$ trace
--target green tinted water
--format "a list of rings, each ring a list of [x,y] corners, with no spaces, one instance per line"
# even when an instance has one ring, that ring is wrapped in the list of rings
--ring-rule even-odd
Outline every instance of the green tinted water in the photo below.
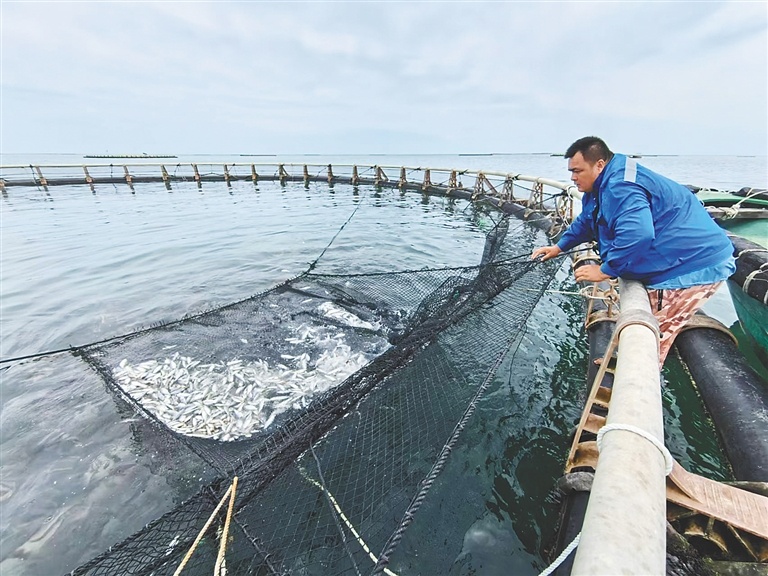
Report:
[[[304,271],[361,205],[335,242],[334,256],[322,261],[323,270],[365,271],[477,264],[482,253],[483,237],[498,216],[453,200],[365,188],[263,184],[238,183],[234,185],[178,186],[170,193],[161,185],[141,185],[135,194],[116,186],[52,188],[48,193],[34,189],[13,189],[2,198],[2,358],[88,343],[239,300]],[[14,364],[2,372],[2,502],[0,570],[23,574],[64,573],[123,539],[190,496],[209,481],[213,473],[198,459],[179,461],[173,445],[150,441],[137,416],[121,410],[96,376],[74,357],[60,356]],[[554,483],[560,475],[585,393],[586,353],[580,297],[548,293],[530,317],[521,347],[503,365],[404,543],[415,572],[427,569],[438,556],[456,573],[535,574],[543,567],[542,552],[550,544],[558,520]],[[691,470],[718,479],[729,477],[716,436],[684,371],[674,359],[665,372],[667,385],[663,392],[667,443],[673,455]],[[440,540],[419,537],[422,530],[444,530],[448,547],[421,544]],[[550,289],[575,290],[566,264]],[[732,317],[732,311],[720,300],[721,317]],[[528,168],[553,162],[536,156]]]

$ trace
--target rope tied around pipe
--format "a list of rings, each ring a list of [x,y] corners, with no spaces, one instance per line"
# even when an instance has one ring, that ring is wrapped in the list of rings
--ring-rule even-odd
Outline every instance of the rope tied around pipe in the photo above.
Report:
[[[674,466],[674,460],[666,446],[657,438],[649,432],[643,429],[633,425],[620,423],[612,423],[605,425],[598,430],[596,441],[599,453],[602,449],[602,444],[604,435],[609,432],[617,430],[621,430],[634,433],[647,440],[659,450],[664,458],[665,464],[665,476],[669,476]]]
[[[761,189],[748,188],[749,189],[745,196],[735,203],[729,207],[722,207],[725,215],[725,219],[729,219],[734,218],[738,215],[740,209],[740,205],[746,201],[763,193],[765,191]]]
[[[665,462],[665,476],[669,476],[674,466],[674,460],[671,454],[664,444],[648,431],[632,425],[619,423],[606,424],[598,431],[596,440],[598,452],[602,451],[603,438],[606,433],[617,430],[621,430],[634,433],[649,441],[652,444],[661,452]],[[578,546],[581,538],[581,532],[579,532],[573,540],[552,563],[551,565],[541,572],[539,576],[548,576],[554,572]]]
[[[760,267],[755,269],[749,274],[748,274],[743,283],[742,288],[743,292],[748,293],[750,287],[753,281],[766,281],[762,278],[757,278],[757,275],[761,274],[767,270],[768,270],[768,262],[764,262]],[[768,304],[768,290],[764,297],[764,304]]]
[[[617,289],[618,280],[613,279],[606,281],[608,287],[604,289],[600,287],[600,283],[594,283],[581,289],[584,297],[589,301],[585,315],[585,329],[589,329],[594,323],[602,321],[614,321],[618,317],[619,299]],[[607,304],[607,310],[594,310],[594,302],[597,300],[604,300]]]
[[[634,433],[649,441],[652,444],[661,452],[665,462],[665,476],[669,476],[673,469],[674,465],[674,460],[670,452],[662,442],[649,432],[641,428],[632,425],[619,423],[606,424],[598,431],[596,440],[598,452],[602,451],[602,446],[603,438],[606,433],[617,430],[621,430]],[[580,531],[573,540],[552,563],[551,565],[541,572],[539,576],[548,576],[554,572],[579,545],[582,533]]]

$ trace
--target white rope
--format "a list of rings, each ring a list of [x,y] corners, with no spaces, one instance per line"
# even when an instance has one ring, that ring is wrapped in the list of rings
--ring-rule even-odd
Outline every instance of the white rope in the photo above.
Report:
[[[596,295],[596,291],[594,291],[592,286],[585,286],[578,291],[579,295],[586,299],[597,300],[611,300],[615,298],[610,292],[610,290],[604,291],[603,292],[607,296],[600,296]]]
[[[766,271],[762,269],[768,262],[766,262],[758,268],[754,270],[749,274],[748,274],[743,283],[742,288],[743,292],[747,293],[751,284],[753,280],[755,280],[757,275]],[[765,297],[766,300],[768,300],[768,292],[767,290]],[[758,277],[757,281],[763,281],[764,279]]]
[[[669,475],[673,469],[674,461],[668,449],[654,436],[648,432],[636,426],[626,424],[614,423],[602,427],[598,432],[596,441],[597,443],[598,451],[602,451],[602,444],[603,436],[608,432],[615,430],[622,430],[634,433],[644,438],[653,444],[663,455],[665,462],[665,475]],[[539,576],[548,576],[558,568],[578,545],[581,537],[581,531],[574,539],[561,553],[550,566],[541,572]]]
[[[753,253],[757,253],[768,252],[768,249],[764,248],[749,248],[741,250],[738,254],[737,253],[736,260],[744,254]]]
[[[593,289],[589,286],[576,291],[563,291],[559,290],[549,289],[544,290],[545,293],[550,293],[568,295],[580,296],[587,299],[602,300],[609,300],[613,298],[610,296],[598,296],[588,293]],[[523,288],[522,290],[539,292],[539,289],[527,288]]]
[[[198,534],[195,540],[180,563],[173,576],[179,576],[185,566],[201,540],[218,513],[220,509],[230,496],[230,494],[236,484],[236,479],[233,484],[229,487],[220,501]]]
[[[757,196],[766,191],[765,190],[759,189],[754,189],[750,188],[750,192],[749,192],[740,200],[731,206],[737,210],[740,204],[754,196]]]
[[[759,189],[751,189],[750,188],[751,192],[749,192],[743,197],[738,201],[733,204],[729,207],[721,207],[726,219],[730,219],[735,218],[738,214],[740,209],[740,205],[747,200],[766,191]],[[699,201],[703,204],[705,203],[701,200]]]
[[[225,554],[228,537],[229,528],[234,509],[234,505],[238,480],[238,476],[234,476],[232,484],[230,488],[230,497],[228,510],[225,522],[220,539],[220,545],[214,569],[214,576],[222,576],[226,574],[225,563]]]
[[[723,219],[735,219],[739,212],[738,203],[730,207],[720,207],[723,213]]]
[[[357,541],[370,558],[375,564],[378,563],[378,559],[369,548],[361,536],[343,512],[340,506],[331,493],[318,482],[307,475],[305,471],[301,469],[302,476],[309,482],[320,490],[324,492],[332,503],[338,515],[353,535]],[[385,568],[383,572],[389,576],[396,576],[398,575],[387,568]]]
[[[574,539],[561,553],[550,566],[543,571],[539,576],[548,576],[558,568],[573,551],[578,545],[581,537],[581,532],[579,532]]]
[[[598,431],[596,440],[599,453],[602,449],[602,444],[603,436],[608,432],[615,430],[621,430],[634,433],[642,437],[647,440],[652,444],[660,451],[664,458],[665,464],[665,477],[670,474],[674,465],[674,461],[669,451],[661,441],[647,431],[633,425],[617,423],[613,423],[604,426]]]

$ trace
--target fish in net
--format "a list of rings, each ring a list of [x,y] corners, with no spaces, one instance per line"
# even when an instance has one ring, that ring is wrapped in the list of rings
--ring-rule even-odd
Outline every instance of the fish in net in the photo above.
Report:
[[[226,541],[226,574],[338,574],[390,573],[397,568],[399,544],[451,452],[472,412],[505,355],[517,349],[527,319],[559,266],[529,260],[530,249],[541,243],[541,233],[531,228],[511,235],[507,216],[488,233],[481,263],[476,266],[361,274],[305,273],[252,298],[98,345],[80,348],[77,353],[99,373],[116,395],[146,417],[158,430],[180,440],[218,471],[219,478],[199,493],[132,536],[75,570],[73,574],[174,574],[236,475],[239,486]],[[211,573],[221,544],[224,506],[184,566],[183,574]]]

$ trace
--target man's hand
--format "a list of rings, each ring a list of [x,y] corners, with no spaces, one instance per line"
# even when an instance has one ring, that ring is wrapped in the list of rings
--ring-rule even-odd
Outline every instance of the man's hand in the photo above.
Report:
[[[605,274],[600,270],[600,266],[595,264],[586,264],[576,268],[574,274],[576,281],[581,282],[598,282],[607,280],[611,277]]]
[[[541,261],[546,261],[558,255],[562,252],[560,248],[556,245],[541,247],[534,249],[531,255],[531,259],[535,259],[541,255]]]

